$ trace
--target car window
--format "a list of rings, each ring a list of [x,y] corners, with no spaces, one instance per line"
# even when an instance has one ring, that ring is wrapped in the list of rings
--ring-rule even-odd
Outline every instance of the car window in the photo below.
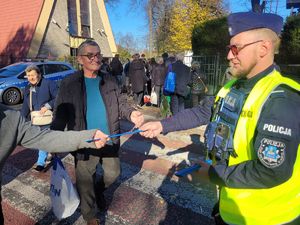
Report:
[[[45,65],[41,64],[36,66],[38,67],[40,71],[42,76],[45,75],[44,66]]]
[[[45,66],[45,72],[46,74],[50,74],[54,73],[61,72],[68,70],[70,70],[70,68],[68,66],[60,64],[47,64],[43,65]]]
[[[26,69],[27,65],[21,64],[17,64],[19,65],[12,65],[5,67],[1,69],[0,70],[0,78],[4,78],[12,76],[17,75]]]
[[[60,71],[65,71],[70,70],[70,67],[69,67],[65,65],[61,65],[63,64],[57,66],[59,66],[60,67]]]
[[[24,72],[19,75],[18,78],[21,79],[27,79],[25,70]]]

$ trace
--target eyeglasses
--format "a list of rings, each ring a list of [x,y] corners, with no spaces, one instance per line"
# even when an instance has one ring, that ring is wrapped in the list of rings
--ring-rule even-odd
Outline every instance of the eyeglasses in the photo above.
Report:
[[[236,57],[241,50],[250,45],[260,42],[264,41],[262,40],[257,40],[259,41],[255,41],[250,43],[245,44],[241,46],[234,45],[230,45],[226,46],[232,53],[232,54]]]
[[[85,56],[90,60],[92,61],[93,60],[97,57],[99,59],[101,59],[103,55],[100,53],[93,54],[91,53],[87,53],[89,54],[81,55],[79,56]]]

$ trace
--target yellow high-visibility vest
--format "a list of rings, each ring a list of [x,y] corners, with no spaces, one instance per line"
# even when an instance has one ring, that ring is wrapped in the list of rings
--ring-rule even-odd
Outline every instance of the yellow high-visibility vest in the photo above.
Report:
[[[292,221],[300,215],[300,145],[298,145],[298,150],[292,175],[289,180],[273,188],[259,189],[240,189],[225,187],[221,187],[220,194],[220,213],[222,218],[226,223],[242,225],[242,224],[265,225],[282,224]],[[300,84],[290,79],[283,77],[278,71],[274,70],[270,74],[258,81],[250,93],[244,104],[242,111],[244,116],[240,116],[238,121],[233,140],[234,149],[238,156],[234,158],[230,156],[229,161],[229,166],[238,164],[250,160],[258,159],[254,148],[253,137],[262,108],[273,90],[281,84],[285,84],[296,90],[300,91]],[[232,81],[219,91],[217,98],[224,97],[229,93],[231,87],[236,81]]]

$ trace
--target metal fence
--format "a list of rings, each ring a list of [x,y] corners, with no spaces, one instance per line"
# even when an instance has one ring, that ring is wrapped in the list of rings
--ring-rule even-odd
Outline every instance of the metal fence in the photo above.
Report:
[[[216,95],[218,91],[224,84],[226,80],[225,73],[226,69],[228,66],[228,62],[225,57],[223,57],[220,55],[214,55],[210,56],[186,56],[184,61],[188,62],[189,66],[195,61],[197,61],[200,63],[201,69],[206,75],[207,77],[209,90],[208,94],[211,95]],[[300,64],[290,64],[286,65],[280,64],[279,66],[283,75],[289,77],[298,82],[300,82]]]
[[[197,61],[200,63],[200,67],[203,73],[205,73],[207,77],[209,91],[208,92],[209,95],[215,95],[218,91],[223,85],[225,80],[225,71],[228,65],[228,63],[219,55],[214,55],[210,56],[189,56],[185,57],[185,61],[186,60],[192,63],[192,62]]]

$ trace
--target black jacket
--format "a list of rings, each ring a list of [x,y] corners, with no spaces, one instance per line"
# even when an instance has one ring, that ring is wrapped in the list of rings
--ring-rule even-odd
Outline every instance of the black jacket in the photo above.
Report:
[[[175,94],[177,94],[181,96],[186,97],[188,93],[188,89],[187,86],[191,81],[191,77],[190,68],[184,64],[183,63],[182,61],[177,60],[176,62],[172,64],[172,71],[176,73],[176,79]]]
[[[118,75],[122,75],[123,69],[123,68],[122,64],[118,58],[113,58],[110,64],[111,69],[112,73],[112,75],[116,76]]]
[[[86,90],[83,73],[82,71],[79,71],[64,79],[61,84],[60,87],[55,104],[54,115],[54,120],[51,126],[52,129],[57,130],[64,130],[66,126],[68,130],[84,130],[87,128],[86,115]],[[129,120],[131,113],[134,109],[128,105],[125,96],[120,94],[120,90],[116,82],[115,78],[108,74],[98,73],[103,78],[99,85],[99,89],[106,107],[108,126],[109,126],[110,134],[116,134],[120,132],[120,117]],[[116,138],[112,140],[113,142],[113,146],[106,145],[104,150],[87,149],[80,150],[76,153],[82,154],[86,157],[88,154],[104,156],[117,156],[120,144],[119,138]]]
[[[132,85],[132,91],[135,93],[143,92],[145,84],[147,81],[147,77],[145,73],[145,69],[144,62],[140,59],[135,59],[130,63],[129,70],[129,75],[130,81]]]
[[[153,68],[152,73],[152,85],[163,86],[164,84],[165,79],[167,71],[166,67],[163,65],[157,65]]]

